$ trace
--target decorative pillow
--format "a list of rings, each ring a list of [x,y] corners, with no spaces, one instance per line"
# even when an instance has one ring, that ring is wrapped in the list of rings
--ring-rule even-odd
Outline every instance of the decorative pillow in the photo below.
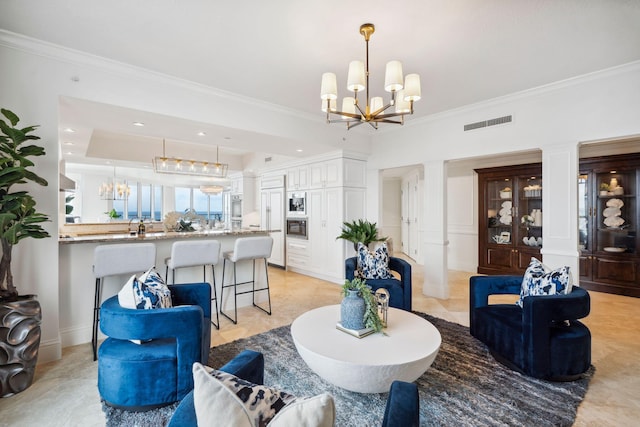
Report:
[[[333,427],[335,423],[335,407],[333,399],[331,395],[326,392],[316,396],[305,398],[298,398],[283,408],[273,419],[269,424],[269,427]]]
[[[298,399],[287,393],[270,387],[254,384],[227,373],[213,369],[196,362],[193,366],[194,384],[194,402],[198,427],[234,427],[275,426],[286,427],[290,426],[327,427],[333,426],[335,411],[332,396],[324,394],[308,399]]]
[[[155,267],[151,267],[148,271],[144,273],[138,279],[134,274],[125,284],[118,294],[118,299],[119,303],[122,307],[134,309],[144,309],[167,308],[172,307],[171,292],[160,275],[155,269]]]
[[[525,297],[530,296],[565,294],[571,293],[572,284],[570,278],[569,266],[565,266],[555,270],[551,271],[547,268],[537,259],[532,256],[529,266],[525,272],[521,286],[520,297],[516,303],[520,307],[524,306],[522,302]]]
[[[386,242],[381,244],[372,252],[363,244],[359,241],[357,255],[358,277],[366,279],[387,279],[393,277],[388,267],[389,261],[389,257]]]

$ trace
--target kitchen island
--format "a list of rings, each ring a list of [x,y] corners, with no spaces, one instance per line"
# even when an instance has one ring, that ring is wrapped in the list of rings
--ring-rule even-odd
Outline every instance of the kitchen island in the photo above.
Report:
[[[222,279],[222,252],[232,251],[236,240],[241,237],[267,235],[269,231],[251,228],[234,230],[211,229],[189,232],[167,232],[153,231],[141,236],[134,235],[127,232],[109,232],[101,234],[65,234],[65,229],[61,229],[59,244],[60,333],[63,348],[69,346],[90,342],[92,333],[93,305],[95,282],[92,266],[94,249],[99,245],[124,243],[151,242],[156,245],[156,269],[164,278],[165,274],[165,259],[170,257],[172,244],[176,241],[191,239],[215,239],[221,242],[221,259],[215,270],[217,293],[219,298]],[[117,294],[130,276],[125,275],[104,278],[102,292],[103,300]],[[203,282],[203,267],[180,268],[176,273],[176,283]],[[238,263],[238,276],[241,281],[250,280],[252,263],[248,261]],[[252,294],[238,295],[238,307],[250,306],[252,302]],[[233,309],[233,295],[225,291],[225,301],[218,300],[218,307],[222,302],[226,310]],[[264,283],[264,270],[257,265],[256,272],[257,287]],[[230,283],[233,277],[229,274],[232,270],[228,268],[225,276],[225,282]],[[266,300],[266,292],[256,294],[257,301]],[[213,285],[209,268],[205,280]],[[227,324],[222,320],[221,329]]]

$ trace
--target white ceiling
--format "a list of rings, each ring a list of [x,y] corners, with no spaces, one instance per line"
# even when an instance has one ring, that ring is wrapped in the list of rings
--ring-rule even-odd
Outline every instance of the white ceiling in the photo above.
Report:
[[[340,96],[346,96],[343,86],[349,60],[364,59],[364,41],[357,28],[364,22],[373,22],[377,29],[370,42],[371,95],[381,94],[384,65],[388,60],[397,59],[403,62],[405,73],[421,74],[423,98],[417,103],[415,116],[420,117],[623,64],[640,59],[640,0],[440,0],[360,1],[328,0],[317,2],[294,0],[249,0],[228,2],[204,0],[113,0],[109,1],[65,0],[1,0],[0,28],[71,48],[196,82],[219,89],[320,116],[319,90],[321,73],[334,70],[338,77]],[[158,136],[164,131],[147,127],[133,131],[118,128],[106,118],[104,105],[88,108],[79,100],[68,100],[69,105],[62,106],[61,123],[66,120],[90,135],[95,128],[106,132]],[[198,143],[192,132],[195,124],[173,120],[171,133],[174,140]],[[219,151],[232,156],[256,150],[251,136],[228,134],[231,141],[247,141],[234,151],[223,145]],[[265,141],[261,138],[261,151],[283,152],[282,141]],[[131,121],[140,120],[140,112],[119,109],[110,112]],[[172,118],[146,117],[147,122],[170,123]],[[323,149],[315,146],[308,154]]]

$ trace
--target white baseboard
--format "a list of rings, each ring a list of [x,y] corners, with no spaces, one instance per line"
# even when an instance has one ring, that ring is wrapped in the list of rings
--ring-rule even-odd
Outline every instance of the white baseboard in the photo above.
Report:
[[[62,357],[62,352],[61,339],[52,339],[54,340],[41,341],[40,346],[38,352],[38,364],[41,364],[53,361],[60,360]]]

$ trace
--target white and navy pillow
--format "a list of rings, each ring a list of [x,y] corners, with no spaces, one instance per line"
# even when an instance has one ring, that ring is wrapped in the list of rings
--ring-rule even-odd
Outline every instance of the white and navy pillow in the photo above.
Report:
[[[516,303],[520,307],[524,306],[522,302],[525,297],[531,296],[546,295],[567,294],[571,292],[572,285],[569,267],[565,266],[552,271],[544,266],[538,259],[532,257],[529,265],[523,277],[521,288],[520,297]]]
[[[369,251],[367,247],[363,243],[359,242],[357,252],[357,277],[368,279],[387,279],[393,277],[389,269],[389,256],[386,242],[384,242],[377,247],[374,251]]]
[[[335,408],[332,396],[326,393],[310,398],[298,398],[286,392],[270,387],[254,384],[227,373],[203,365],[195,362],[193,366],[194,386],[194,404],[198,427],[260,427],[267,426],[276,427],[281,426],[333,427],[335,420]]]
[[[152,267],[138,278],[134,274],[125,284],[118,294],[118,300],[120,305],[125,308],[138,309],[145,309],[168,308],[172,307],[171,292],[158,272]]]

